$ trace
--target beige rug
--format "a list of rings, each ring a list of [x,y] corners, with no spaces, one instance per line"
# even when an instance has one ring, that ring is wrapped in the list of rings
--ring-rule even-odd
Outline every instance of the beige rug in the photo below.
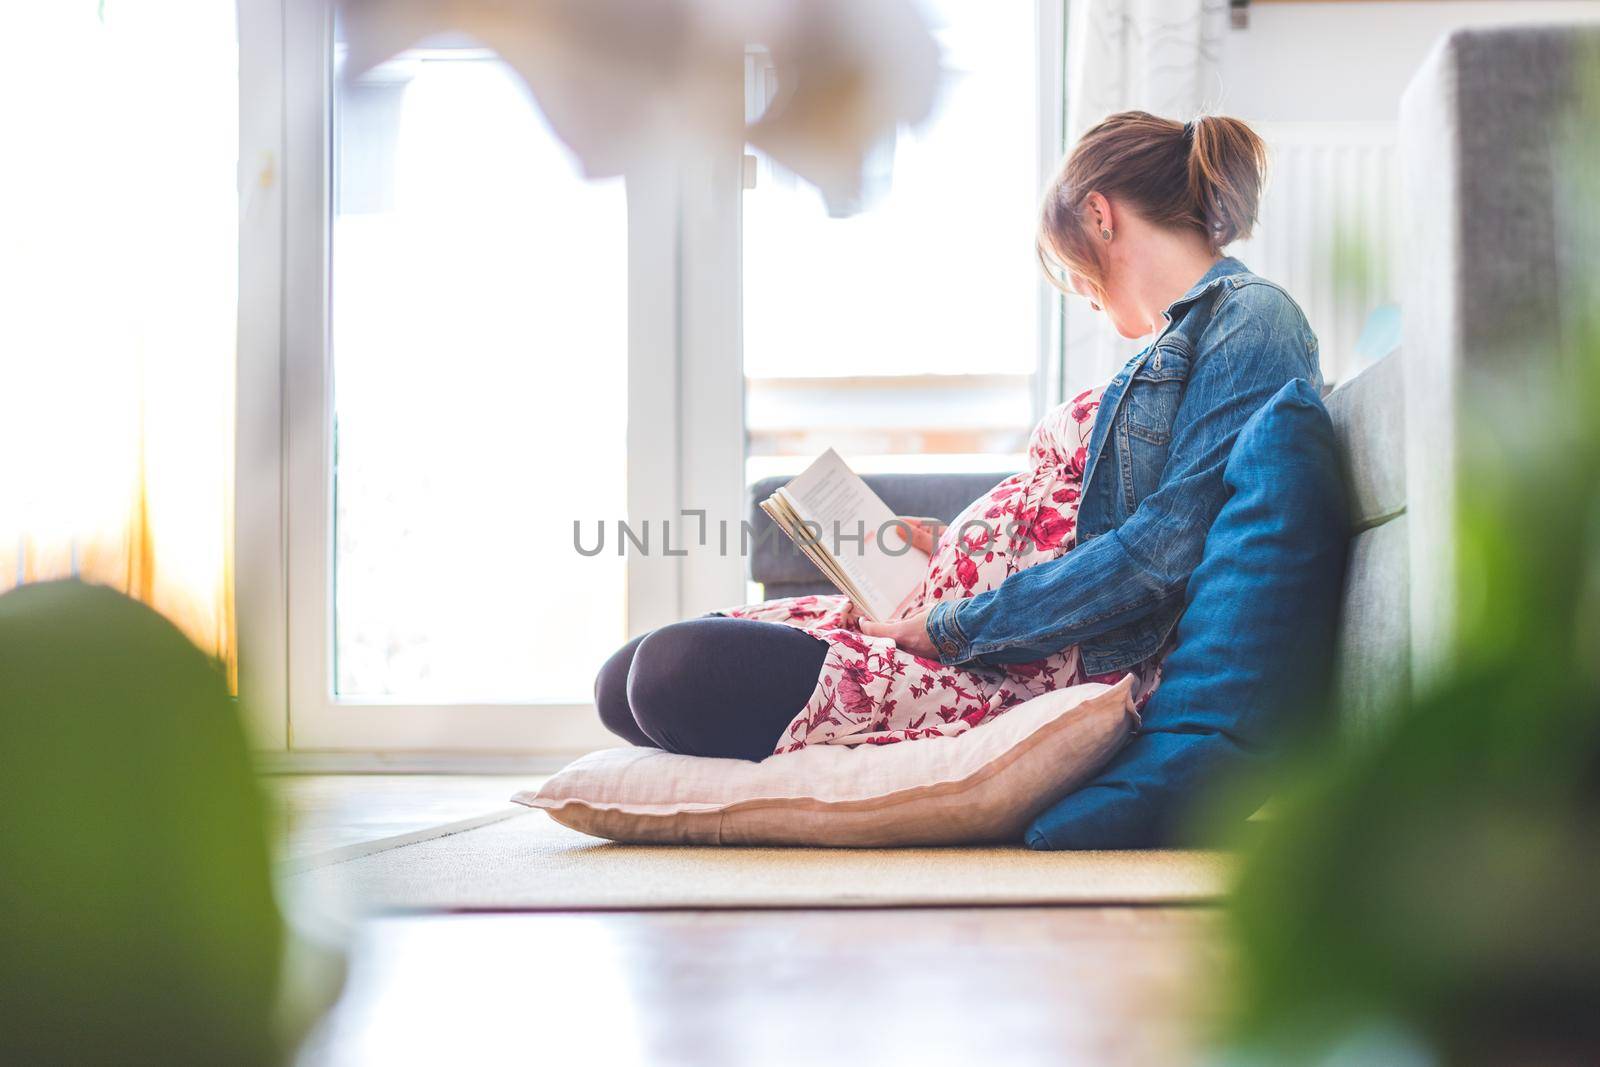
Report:
[[[533,910],[1153,904],[1205,903],[1221,898],[1232,866],[1227,855],[1209,852],[1037,852],[1021,847],[930,848],[882,850],[680,847],[621,845],[593,838],[553,823],[543,812],[533,811],[462,831],[303,871],[284,879],[287,890],[376,910]]]

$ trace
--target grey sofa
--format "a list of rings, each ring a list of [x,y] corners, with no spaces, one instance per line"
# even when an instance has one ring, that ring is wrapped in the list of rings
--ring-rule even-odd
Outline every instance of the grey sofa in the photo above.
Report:
[[[1358,733],[1374,727],[1383,709],[1413,684],[1424,682],[1447,653],[1454,609],[1453,492],[1474,393],[1493,387],[1505,398],[1500,410],[1518,411],[1519,393],[1545,369],[1539,363],[1557,348],[1563,306],[1583,279],[1600,279],[1600,241],[1591,220],[1600,206],[1570,201],[1583,162],[1600,160],[1600,150],[1573,152],[1571,115],[1589,56],[1600,63],[1600,27],[1534,26],[1453,32],[1439,43],[1407,88],[1399,114],[1406,258],[1403,280],[1404,338],[1402,349],[1367,368],[1326,397],[1341,444],[1352,506],[1350,551],[1337,662],[1337,688],[1347,727]],[[1005,475],[997,474],[886,475],[866,479],[897,513],[950,518]],[[751,575],[771,597],[832,590],[808,561],[779,536],[759,546],[751,561]],[[753,504],[782,483],[778,478],[755,486],[751,512],[759,525],[768,522]]]

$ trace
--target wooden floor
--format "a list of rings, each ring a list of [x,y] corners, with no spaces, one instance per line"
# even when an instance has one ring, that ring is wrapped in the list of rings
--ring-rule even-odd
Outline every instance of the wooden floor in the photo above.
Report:
[[[1200,1040],[1224,964],[1212,909],[1095,907],[568,913],[397,916],[370,920],[354,935],[345,995],[301,1056],[303,1065],[461,1063],[740,1065],[769,1064],[1093,1064],[1180,1065],[1200,1060]],[[490,811],[523,779],[354,777],[276,779],[290,812],[285,856],[368,841],[381,828],[407,833],[429,818],[450,821]]]

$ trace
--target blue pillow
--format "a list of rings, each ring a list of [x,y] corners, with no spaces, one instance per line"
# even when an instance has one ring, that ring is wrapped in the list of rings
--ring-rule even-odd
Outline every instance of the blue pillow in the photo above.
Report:
[[[1142,729],[1096,779],[1038,816],[1025,832],[1028,846],[1039,849],[1132,849],[1180,844],[1201,801],[1219,782],[1269,753],[1286,731],[1323,703],[1330,675],[1347,548],[1348,510],[1331,421],[1312,383],[1297,379],[1284,387],[1243,425],[1223,471],[1228,496],[1207,537],[1202,560],[1189,580],[1175,647],[1163,664],[1163,681],[1144,709]],[[1260,805],[1265,796],[1229,795],[1239,805]]]

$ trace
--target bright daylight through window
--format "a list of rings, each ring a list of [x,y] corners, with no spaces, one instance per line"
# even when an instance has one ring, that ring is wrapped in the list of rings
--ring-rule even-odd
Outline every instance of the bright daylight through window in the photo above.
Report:
[[[945,81],[933,114],[921,129],[903,130],[893,146],[892,184],[868,210],[851,218],[828,219],[817,191],[760,158],[756,186],[744,198],[744,345],[749,443],[747,478],[796,473],[826,447],[835,447],[857,470],[1012,470],[1018,468],[1034,416],[1034,377],[1040,358],[1039,280],[1032,247],[1038,184],[1039,125],[1033,4],[975,4],[941,0],[927,5],[944,53]],[[771,76],[756,65],[753,78]]]
[[[588,559],[573,552],[571,524],[548,521],[552,511],[593,520],[626,515],[626,211],[622,181],[585,182],[513,73],[487,52],[456,48],[406,53],[337,93],[335,215],[332,239],[332,330],[335,424],[335,691],[338,696],[426,703],[569,703],[587,700],[598,662],[624,638],[625,560],[609,552]]]

